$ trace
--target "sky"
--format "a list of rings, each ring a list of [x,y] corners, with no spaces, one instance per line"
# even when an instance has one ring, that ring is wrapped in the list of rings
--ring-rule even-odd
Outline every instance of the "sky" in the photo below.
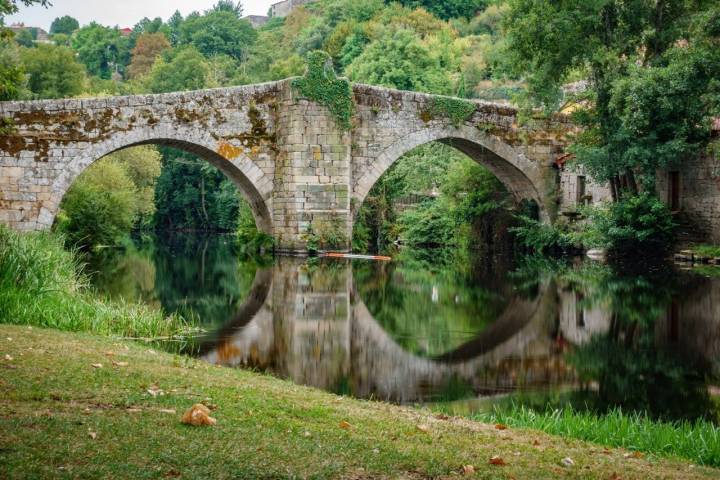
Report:
[[[218,0],[51,0],[53,6],[46,9],[38,6],[20,7],[20,11],[16,14],[5,18],[5,25],[21,22],[28,26],[34,26],[49,30],[50,25],[55,18],[65,15],[69,15],[76,18],[82,26],[94,20],[101,24],[112,26],[131,27],[144,17],[153,18],[160,16],[165,21],[178,9],[184,16],[195,10],[202,11],[212,7]],[[244,15],[265,15],[271,4],[280,0],[243,0]]]

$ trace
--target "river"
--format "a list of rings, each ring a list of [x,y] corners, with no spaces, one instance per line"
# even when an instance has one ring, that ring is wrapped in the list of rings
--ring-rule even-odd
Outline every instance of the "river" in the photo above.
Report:
[[[469,413],[519,404],[539,408],[570,406],[602,412],[617,407],[669,420],[706,418],[717,421],[720,416],[720,269],[688,272],[665,266],[631,272],[580,259],[558,261],[529,257],[508,261],[458,252],[405,250],[391,262],[276,257],[254,258],[243,255],[233,236],[176,234],[144,238],[123,250],[107,251],[88,266],[93,286],[104,296],[147,304],[196,319],[206,333],[183,344],[179,349],[212,363],[262,371],[336,393],[408,404],[439,404],[456,413]]]

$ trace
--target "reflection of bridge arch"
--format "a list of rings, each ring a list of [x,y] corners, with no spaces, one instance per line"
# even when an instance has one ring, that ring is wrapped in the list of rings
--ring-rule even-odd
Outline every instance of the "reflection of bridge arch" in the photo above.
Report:
[[[546,338],[556,305],[554,283],[544,283],[535,299],[513,298],[503,313],[494,323],[475,338],[452,351],[435,358],[423,358],[408,352],[398,345],[373,317],[362,300],[357,301],[353,309],[352,337],[354,342],[351,355],[354,368],[356,394],[363,397],[376,397],[403,402],[417,401],[432,397],[434,393],[443,388],[451,378],[458,379],[475,388],[486,387],[488,369],[493,369],[508,359],[522,359],[532,344]]]
[[[276,375],[321,388],[332,389],[341,384],[348,385],[356,396],[380,398],[403,402],[427,400],[444,387],[450,378],[458,379],[478,391],[486,389],[489,383],[511,387],[523,380],[515,377],[507,362],[524,361],[530,356],[546,357],[552,342],[549,332],[553,331],[557,308],[556,290],[552,282],[543,282],[535,299],[514,298],[495,323],[473,340],[438,358],[423,358],[408,352],[398,345],[373,317],[362,300],[356,294],[350,264],[332,285],[315,285],[304,272],[302,260],[280,259],[271,271],[258,272],[250,299],[232,322],[223,328],[217,340],[203,347],[202,356],[212,363],[272,370]]]

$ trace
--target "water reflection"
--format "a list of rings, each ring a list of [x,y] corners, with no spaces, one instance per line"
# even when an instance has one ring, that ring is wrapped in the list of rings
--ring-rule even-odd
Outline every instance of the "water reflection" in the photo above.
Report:
[[[268,266],[239,260],[231,241],[202,250],[183,244],[139,250],[99,277],[112,279],[105,291],[161,304],[167,311],[189,309],[209,324],[218,326],[199,348],[199,356],[213,363],[262,370],[300,383],[340,393],[399,402],[447,402],[460,412],[517,402],[543,409],[569,405],[601,411],[618,406],[663,418],[718,418],[718,402],[708,391],[720,376],[720,277],[710,278],[662,269],[628,275],[591,263],[564,264],[528,259],[514,265],[488,259],[458,258],[438,263],[433,255],[407,256],[392,264],[279,257]]]

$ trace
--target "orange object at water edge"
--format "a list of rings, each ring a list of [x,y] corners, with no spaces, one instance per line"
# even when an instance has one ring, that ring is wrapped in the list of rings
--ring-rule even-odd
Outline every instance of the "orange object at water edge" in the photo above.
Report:
[[[350,254],[341,253],[328,252],[320,254],[320,258],[333,258],[356,259],[366,260],[385,261],[391,261],[393,258],[386,256],[364,255]]]

